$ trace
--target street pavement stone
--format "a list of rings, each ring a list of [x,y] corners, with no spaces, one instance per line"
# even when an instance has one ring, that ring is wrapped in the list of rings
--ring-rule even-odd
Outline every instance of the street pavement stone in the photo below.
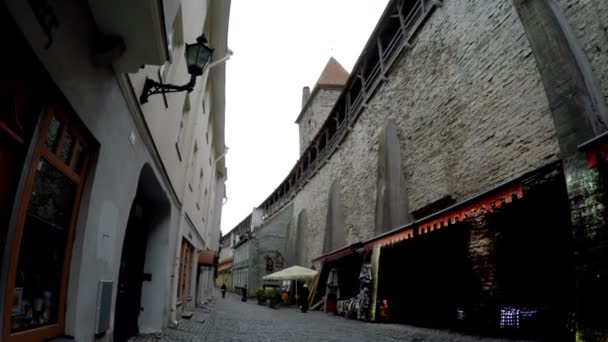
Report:
[[[335,342],[340,341],[357,342],[361,341],[388,342],[403,341],[416,342],[420,341],[443,342],[470,342],[477,341],[492,342],[507,341],[502,339],[469,336],[447,331],[430,329],[397,324],[382,324],[362,322],[319,312],[302,313],[294,307],[284,307],[273,309],[259,305],[254,301],[242,302],[238,296],[229,293],[224,300],[217,294],[206,308],[196,310],[191,320],[181,320],[177,329],[169,329],[157,334],[142,335],[132,338],[129,342],[185,341],[244,342],[305,342],[320,341]]]
[[[180,321],[177,328],[171,328],[163,330],[162,332],[149,334],[141,334],[130,339],[129,342],[176,342],[205,341],[205,336],[207,335],[209,327],[212,326],[214,301],[212,299],[205,308],[197,308],[190,319],[184,319]]]
[[[504,341],[500,339],[469,336],[447,331],[429,329],[397,324],[383,324],[362,322],[320,312],[301,313],[297,308],[285,307],[274,309],[259,305],[255,300],[244,303],[235,295],[228,295],[225,299],[217,298],[213,314],[214,318],[206,337],[203,341],[240,342],[280,342],[291,341],[300,342],[326,341],[330,342],[345,341],[351,342],[366,341],[382,342],[387,341],[430,341],[434,342],[447,341],[462,342],[485,341],[491,342]]]

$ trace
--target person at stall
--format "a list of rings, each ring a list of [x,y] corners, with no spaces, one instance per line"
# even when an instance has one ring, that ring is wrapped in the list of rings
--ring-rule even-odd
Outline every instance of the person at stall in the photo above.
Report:
[[[302,312],[305,313],[307,312],[308,308],[309,291],[308,286],[307,284],[304,284],[302,290],[300,294],[300,307]]]

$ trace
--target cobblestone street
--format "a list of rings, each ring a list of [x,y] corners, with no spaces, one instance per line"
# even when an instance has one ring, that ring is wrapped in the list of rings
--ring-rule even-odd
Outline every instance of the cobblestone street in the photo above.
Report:
[[[253,300],[244,303],[235,295],[229,293],[223,301],[218,294],[207,309],[198,310],[191,319],[181,321],[178,329],[169,329],[163,333],[136,337],[129,342],[178,341],[216,341],[225,342],[256,341],[271,342],[300,341],[304,342],[323,341],[445,341],[467,342],[472,341],[502,341],[497,339],[466,336],[455,333],[395,324],[377,324],[361,322],[328,315],[318,312],[311,312],[304,314],[293,308],[272,309],[259,305]]]

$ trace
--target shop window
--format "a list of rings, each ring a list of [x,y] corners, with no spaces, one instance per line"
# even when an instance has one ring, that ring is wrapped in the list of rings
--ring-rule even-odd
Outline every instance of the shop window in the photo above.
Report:
[[[8,304],[5,309],[6,341],[25,339],[30,335],[51,337],[63,333],[64,318],[68,275],[75,225],[84,183],[87,163],[90,153],[90,141],[62,108],[55,106],[48,111],[43,121],[38,143],[33,154],[15,226],[15,234],[11,247],[8,283],[6,297]]]
[[[182,239],[179,267],[179,276],[177,294],[177,301],[183,303],[190,300],[190,289],[192,265],[194,258],[194,254],[195,250],[193,246],[186,239]]]
[[[45,144],[48,149],[52,151],[56,150],[56,144],[57,146],[59,132],[61,129],[61,123],[58,119],[53,116],[50,123],[49,122],[48,132],[45,140]]]

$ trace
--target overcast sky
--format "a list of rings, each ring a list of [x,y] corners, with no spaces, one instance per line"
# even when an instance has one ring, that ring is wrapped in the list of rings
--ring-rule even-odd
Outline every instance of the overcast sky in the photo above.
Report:
[[[222,213],[222,232],[226,233],[250,213],[254,207],[262,203],[287,175],[298,159],[299,153],[298,129],[295,121],[301,109],[301,98],[303,85],[313,87],[328,59],[333,55],[348,71],[352,69],[388,0],[232,0],[228,45],[235,53],[227,65],[226,114],[226,144],[230,149],[226,157],[228,170],[227,192],[228,202],[224,205]]]

